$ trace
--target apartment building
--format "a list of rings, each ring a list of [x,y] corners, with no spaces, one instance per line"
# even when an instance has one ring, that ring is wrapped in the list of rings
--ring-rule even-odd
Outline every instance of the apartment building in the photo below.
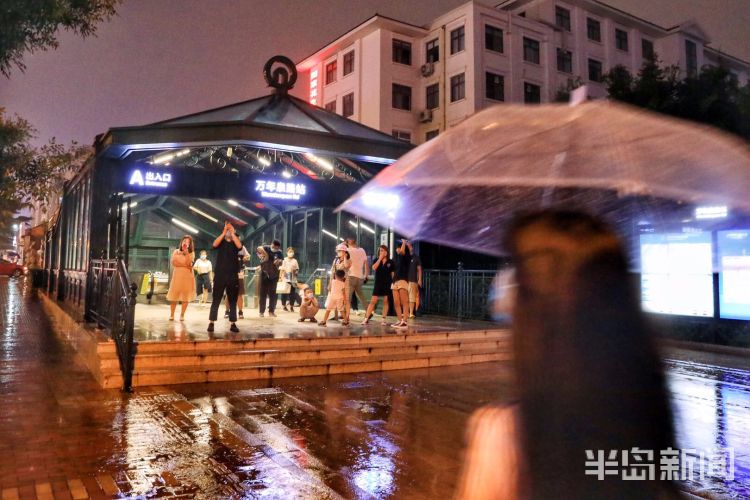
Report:
[[[664,64],[677,64],[685,74],[696,72],[704,65],[725,64],[744,85],[750,75],[750,64],[712,48],[705,32],[692,20],[668,29],[614,8],[599,0],[509,0],[494,6],[470,1],[440,16],[426,26],[417,26],[379,15],[375,15],[298,63],[301,78],[294,92],[312,103],[415,144],[426,141],[480,109],[502,102],[540,103],[553,101],[559,91],[579,81],[588,85],[590,96],[603,97],[607,94],[601,76],[619,63],[635,74],[650,54],[655,52]]]

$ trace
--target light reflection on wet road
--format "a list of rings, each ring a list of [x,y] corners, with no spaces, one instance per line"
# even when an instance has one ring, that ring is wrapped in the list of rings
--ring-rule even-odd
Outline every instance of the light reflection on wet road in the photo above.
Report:
[[[72,491],[78,479],[83,488],[106,490],[108,477],[120,495],[150,495],[179,494],[198,497],[299,498],[449,498],[455,488],[460,468],[466,421],[475,409],[488,403],[512,400],[509,365],[502,363],[285,380],[273,383],[241,382],[149,388],[128,396],[115,391],[98,389],[85,369],[73,363],[71,351],[52,334],[37,302],[20,283],[0,280],[0,481],[0,489],[27,492],[48,484],[52,491]],[[688,484],[689,490],[713,497],[750,498],[750,359],[672,349],[667,352],[668,378],[674,401],[679,446],[701,450],[732,446],[735,451],[736,479],[728,483],[714,476]]]

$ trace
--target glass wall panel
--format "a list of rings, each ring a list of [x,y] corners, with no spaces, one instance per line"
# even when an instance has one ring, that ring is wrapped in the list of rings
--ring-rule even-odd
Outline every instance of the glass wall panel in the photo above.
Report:
[[[334,213],[332,209],[323,209],[323,224],[320,237],[322,244],[321,264],[330,265],[336,255],[335,248],[342,240],[339,235],[338,226],[338,214]]]
[[[320,210],[309,210],[307,214],[306,249],[305,264],[300,263],[301,267],[305,270],[304,276],[306,276],[320,265],[319,258],[320,242],[322,236],[320,232]]]

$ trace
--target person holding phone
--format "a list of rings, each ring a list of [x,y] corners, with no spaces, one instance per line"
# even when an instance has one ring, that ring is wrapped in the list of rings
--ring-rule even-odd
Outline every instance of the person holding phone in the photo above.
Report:
[[[384,245],[380,245],[377,259],[372,266],[375,276],[375,280],[373,292],[371,300],[367,308],[366,315],[363,324],[368,324],[373,315],[379,299],[381,296],[383,299],[382,323],[385,324],[389,308],[389,296],[393,281],[394,269],[394,265],[389,255],[388,247]]]
[[[214,332],[214,323],[217,319],[219,306],[222,302],[222,298],[225,292],[229,302],[229,319],[231,323],[230,331],[234,333],[240,332],[236,325],[237,317],[237,300],[239,289],[238,274],[240,270],[240,264],[239,253],[243,245],[237,236],[234,228],[229,221],[225,221],[223,232],[213,241],[213,247],[217,252],[216,265],[214,271],[214,278],[212,300],[209,316],[208,332]]]
[[[173,321],[177,302],[181,302],[181,310],[180,321],[184,321],[185,313],[189,302],[195,299],[196,293],[196,288],[195,281],[192,270],[195,257],[193,240],[191,236],[186,235],[181,239],[179,248],[174,251],[171,258],[172,272],[171,280],[168,292],[166,297],[170,304],[170,316],[169,320]]]
[[[402,238],[400,247],[397,248],[397,260],[395,268],[394,282],[392,286],[395,311],[398,321],[391,327],[398,328],[408,328],[409,298],[409,271],[411,264],[411,255],[408,240]]]

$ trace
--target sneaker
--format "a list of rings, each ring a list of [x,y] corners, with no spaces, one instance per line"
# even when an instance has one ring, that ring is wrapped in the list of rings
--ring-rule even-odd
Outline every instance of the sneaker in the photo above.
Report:
[[[239,319],[244,319],[244,316],[242,311],[239,311],[238,316]]]
[[[300,318],[299,317],[298,322],[304,322],[305,320],[304,318]]]
[[[290,311],[286,308],[288,307],[284,305],[283,308],[284,311],[288,312]]]
[[[239,332],[239,328],[237,327],[235,323],[232,323],[230,327],[230,331],[234,333],[238,333]]]
[[[214,332],[214,323],[212,322],[210,322],[208,326],[207,331],[210,333]]]
[[[272,317],[276,317],[276,314],[273,312],[269,312],[269,316]]]
[[[229,318],[229,312],[227,311],[225,311],[224,316],[225,319]]]

